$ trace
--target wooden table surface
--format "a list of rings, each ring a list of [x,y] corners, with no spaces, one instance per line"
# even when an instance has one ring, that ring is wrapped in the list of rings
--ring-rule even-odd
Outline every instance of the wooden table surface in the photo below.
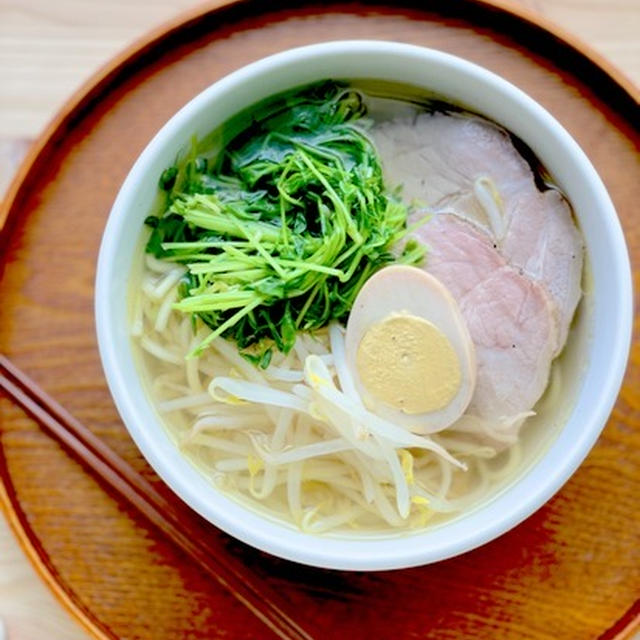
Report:
[[[102,64],[149,29],[174,16],[182,10],[199,4],[190,0],[58,0],[54,3],[37,0],[0,0],[0,195],[4,191],[26,149],[68,97]],[[36,574],[18,546],[5,520],[0,515],[0,640],[38,640],[46,638],[84,639],[87,635],[56,601]],[[626,74],[636,85],[640,85],[640,0],[513,0],[544,16],[580,38]]]

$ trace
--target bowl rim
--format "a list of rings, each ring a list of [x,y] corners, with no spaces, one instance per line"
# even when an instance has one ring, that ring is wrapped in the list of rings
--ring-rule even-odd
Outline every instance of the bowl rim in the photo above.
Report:
[[[211,523],[244,542],[279,557],[318,567],[348,570],[372,570],[395,569],[432,563],[466,552],[500,536],[536,511],[561,488],[587,455],[604,427],[620,388],[630,348],[632,323],[632,290],[630,264],[622,229],[605,187],[583,151],[563,127],[540,105],[512,84],[486,69],[459,57],[437,50],[414,45],[377,40],[329,41],[287,50],[249,64],[220,79],[192,99],[167,121],[139,156],[122,185],[107,221],[98,257],[95,287],[96,330],[101,361],[112,397],[129,433],[144,456],[161,478],[187,504]],[[592,400],[584,427],[571,442],[562,442],[562,431],[524,476],[461,519],[416,533],[394,534],[387,538],[358,538],[352,539],[310,535],[254,511],[207,485],[210,496],[204,493],[204,479],[191,463],[174,459],[167,448],[168,434],[162,442],[154,438],[163,427],[156,413],[152,429],[145,426],[149,417],[138,404],[127,377],[132,373],[123,366],[122,344],[132,344],[125,327],[119,326],[111,311],[114,271],[118,254],[118,240],[123,232],[128,212],[135,201],[138,185],[159,149],[166,145],[174,132],[219,96],[234,90],[266,73],[282,72],[312,60],[329,59],[338,56],[384,55],[394,59],[430,65],[437,65],[480,83],[489,91],[508,98],[521,112],[539,122],[573,158],[593,191],[594,207],[602,213],[607,239],[615,249],[611,257],[618,315],[617,333],[612,339],[608,375],[601,383],[599,396]],[[563,458],[558,448],[566,445],[570,447]],[[402,539],[416,544],[401,544]]]

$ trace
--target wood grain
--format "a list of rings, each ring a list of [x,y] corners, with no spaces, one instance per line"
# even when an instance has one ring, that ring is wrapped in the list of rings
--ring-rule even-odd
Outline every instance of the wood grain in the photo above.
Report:
[[[147,30],[170,18],[181,10],[189,9],[199,4],[199,0],[92,0],[86,3],[75,0],[57,0],[54,4],[38,0],[2,0],[0,6],[0,138],[31,138],[38,134],[71,93],[99,67],[104,64],[121,49]],[[578,36],[628,75],[640,87],[640,2],[636,0],[513,0],[513,6],[525,8]]]
[[[92,288],[95,258],[106,215],[122,177],[151,134],[181,103],[225,72],[275,50],[328,37],[392,37],[449,50],[484,64],[524,87],[558,117],[590,155],[610,191],[622,219],[633,258],[637,286],[640,237],[635,204],[640,199],[638,132],[585,77],[579,78],[550,59],[541,42],[532,54],[494,19],[475,27],[458,14],[443,19],[436,13],[347,4],[308,11],[291,8],[266,17],[229,14],[212,18],[201,31],[187,32],[118,79],[93,107],[61,132],[20,203],[21,219],[11,236],[1,288],[0,348],[165,493],[122,428],[108,395],[97,356],[92,321]],[[631,362],[618,404],[596,448],[573,478],[550,503],[509,534],[475,552],[431,567],[392,573],[357,574],[317,571],[268,558],[224,537],[224,544],[285,594],[306,623],[323,638],[378,637],[382,628],[401,638],[595,638],[605,632],[629,609],[640,592],[638,495],[640,352],[637,325]],[[227,595],[208,581],[134,513],[108,496],[100,486],[5,399],[0,401],[3,421],[2,444],[10,477],[27,521],[75,602],[105,634],[144,638],[207,637],[265,637]]]

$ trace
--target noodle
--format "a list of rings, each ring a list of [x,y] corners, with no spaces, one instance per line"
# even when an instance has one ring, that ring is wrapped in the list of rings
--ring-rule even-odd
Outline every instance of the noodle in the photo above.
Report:
[[[269,367],[264,372],[243,358],[233,344],[218,338],[200,357],[185,357],[210,331],[201,325],[194,335],[189,318],[184,318],[170,306],[176,298],[176,270],[161,271],[161,282],[142,288],[134,310],[134,333],[145,353],[154,397],[171,430],[180,428],[179,446],[221,489],[254,502],[257,507],[294,521],[304,532],[319,533],[347,528],[367,529],[420,527],[438,514],[445,518],[463,509],[515,471],[522,457],[519,445],[510,446],[500,457],[501,464],[493,465],[497,450],[473,439],[479,428],[490,439],[508,442],[514,437],[507,430],[513,419],[494,426],[467,415],[446,432],[420,437],[366,412],[345,362],[343,330],[336,324],[313,336],[303,334],[289,354],[275,353]],[[147,259],[146,283],[157,277],[158,264]],[[327,377],[338,385],[319,382]],[[167,289],[164,283],[173,280],[172,288]]]

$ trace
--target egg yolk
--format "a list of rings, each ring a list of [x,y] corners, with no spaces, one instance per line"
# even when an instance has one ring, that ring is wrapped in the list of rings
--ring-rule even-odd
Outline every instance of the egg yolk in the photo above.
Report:
[[[357,349],[356,365],[363,385],[368,392],[384,403],[407,414],[419,414],[443,409],[454,399],[461,385],[462,375],[459,359],[450,341],[438,327],[423,318],[406,313],[394,313],[369,328],[364,335]]]

